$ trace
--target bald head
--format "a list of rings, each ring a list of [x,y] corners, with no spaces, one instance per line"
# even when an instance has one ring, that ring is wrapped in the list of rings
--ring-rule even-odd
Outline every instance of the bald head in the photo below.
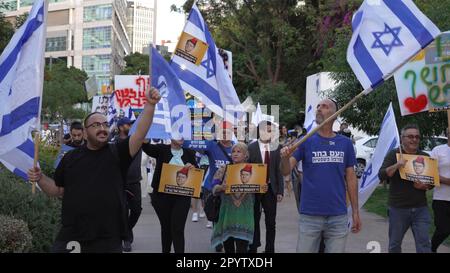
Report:
[[[329,99],[323,99],[318,103],[316,111],[316,123],[319,124],[323,123],[326,119],[336,113],[337,109],[337,105],[333,100]]]

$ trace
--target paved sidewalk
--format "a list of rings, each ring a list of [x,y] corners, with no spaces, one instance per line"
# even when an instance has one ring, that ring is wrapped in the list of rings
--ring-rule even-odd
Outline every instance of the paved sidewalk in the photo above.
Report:
[[[355,253],[371,253],[372,247],[368,246],[369,242],[375,241],[374,245],[379,244],[381,252],[387,252],[388,240],[388,224],[387,220],[379,216],[363,210],[361,214],[363,228],[361,232],[357,234],[350,234],[347,243],[346,252]],[[133,244],[133,252],[140,253],[157,253],[161,252],[160,233],[160,227],[158,219],[153,208],[150,204],[150,197],[143,198],[143,211],[138,223],[134,230],[135,234],[135,241]],[[290,197],[286,196],[283,202],[279,203],[277,214],[276,251],[282,253],[290,253],[295,252],[298,232],[298,215],[293,195]],[[210,248],[210,243],[211,229],[206,228],[206,218],[200,218],[198,222],[191,222],[192,211],[190,212],[186,223],[185,233],[186,253],[195,253],[216,252]],[[415,248],[412,233],[410,229],[405,236],[403,243],[403,252],[408,253],[415,253]],[[261,219],[262,244],[264,247],[265,236],[264,223],[264,219]],[[441,246],[437,252],[443,252],[450,253],[450,248]],[[264,251],[263,246],[258,251]]]

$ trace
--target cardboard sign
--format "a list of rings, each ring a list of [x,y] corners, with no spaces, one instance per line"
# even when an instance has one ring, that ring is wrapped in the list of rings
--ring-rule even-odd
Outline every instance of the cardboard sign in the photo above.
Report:
[[[403,159],[408,161],[405,166],[399,170],[401,178],[407,180],[415,182],[419,182],[435,186],[440,186],[438,167],[438,160],[434,159],[427,156],[403,154]],[[400,160],[400,153],[396,153],[397,160]]]
[[[185,32],[183,32],[180,38],[175,51],[175,55],[176,55],[198,66],[202,61],[205,54],[208,49],[208,44],[193,36]]]
[[[226,174],[226,194],[235,193],[264,193],[264,186],[266,186],[267,166],[266,164],[256,164],[243,163],[239,164],[235,164],[227,165]]]
[[[187,168],[180,166],[163,163],[162,171],[159,185],[158,192],[177,195],[188,196],[198,198],[200,197],[200,191],[204,173],[204,169]]]
[[[108,116],[108,108],[110,104],[110,95],[106,95],[102,96],[94,96],[92,102],[92,112],[99,112],[106,116]]]
[[[435,41],[422,51],[412,60],[400,68],[394,75],[398,98],[402,116],[413,114],[426,111],[441,111],[449,109],[450,99],[450,31],[438,36]]]
[[[133,111],[138,111],[143,109],[147,100],[145,96],[145,93],[149,86],[149,76],[131,75],[115,75],[115,94],[116,100],[118,107],[122,109],[130,106]]]

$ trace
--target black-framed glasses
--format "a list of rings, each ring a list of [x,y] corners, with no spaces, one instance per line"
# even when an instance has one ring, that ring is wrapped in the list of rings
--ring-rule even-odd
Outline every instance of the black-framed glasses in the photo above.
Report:
[[[108,122],[102,122],[104,123],[97,122],[95,122],[93,123],[86,127],[86,128],[93,127],[95,129],[97,129],[101,127],[108,129],[110,126]]]
[[[410,140],[415,140],[413,139],[420,140],[421,136],[420,138],[420,135],[404,135],[404,137],[408,138]]]

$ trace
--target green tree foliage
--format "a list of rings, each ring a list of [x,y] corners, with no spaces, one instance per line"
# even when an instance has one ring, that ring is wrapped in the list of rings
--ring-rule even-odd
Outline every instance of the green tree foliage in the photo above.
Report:
[[[12,24],[8,21],[5,18],[4,14],[0,11],[0,54],[2,53],[5,47],[6,47],[14,33],[14,28]],[[5,4],[4,3],[0,3],[0,8],[4,8]]]
[[[347,122],[360,129],[370,134],[377,134],[380,128],[381,123],[388,105],[392,101],[396,117],[397,124],[399,128],[409,123],[418,123],[423,135],[432,135],[441,134],[447,126],[446,112],[436,113],[422,113],[401,117],[399,107],[394,80],[395,79],[391,78],[371,93],[360,100],[342,114],[342,116]],[[336,89],[328,95],[333,98],[342,106],[362,91],[362,87],[359,83],[346,60],[346,52],[351,36],[351,29],[349,25],[344,25],[334,30],[334,39],[333,46],[325,49],[321,59],[321,65],[324,71],[332,71],[332,77],[339,83]],[[415,2],[422,11],[443,31],[450,29],[450,14],[446,11],[450,5],[450,0],[440,0],[432,1],[420,0]],[[357,8],[357,6],[352,6],[352,8]]]
[[[273,1],[263,0],[246,0],[242,1],[224,0],[201,0],[196,2],[205,19],[218,47],[230,50],[233,54],[233,83],[242,101],[247,94],[261,99],[260,103],[282,105],[283,95],[288,95],[291,101],[295,101],[298,108],[291,111],[302,112],[305,99],[306,76],[319,72],[317,65],[319,58],[316,48],[317,44],[315,35],[320,21],[320,6],[317,1],[306,1],[286,0]],[[254,96],[257,93],[267,89],[278,90],[281,88],[286,90],[281,94],[273,93],[271,98],[263,95]],[[182,8],[186,13],[190,11],[193,1],[187,0]],[[295,119],[287,119],[282,122],[293,123]],[[171,8],[175,11],[180,9],[176,7]]]
[[[80,119],[84,117],[86,113],[80,109],[74,109],[73,104],[87,102],[87,95],[84,87],[84,83],[87,79],[87,74],[83,71],[73,67],[68,68],[65,62],[60,61],[45,67],[44,86],[42,109],[42,119],[47,119],[50,121],[60,121],[63,119]]]
[[[137,52],[126,56],[124,59],[126,63],[126,68],[122,71],[122,75],[148,75],[149,73],[149,55],[138,53]]]

